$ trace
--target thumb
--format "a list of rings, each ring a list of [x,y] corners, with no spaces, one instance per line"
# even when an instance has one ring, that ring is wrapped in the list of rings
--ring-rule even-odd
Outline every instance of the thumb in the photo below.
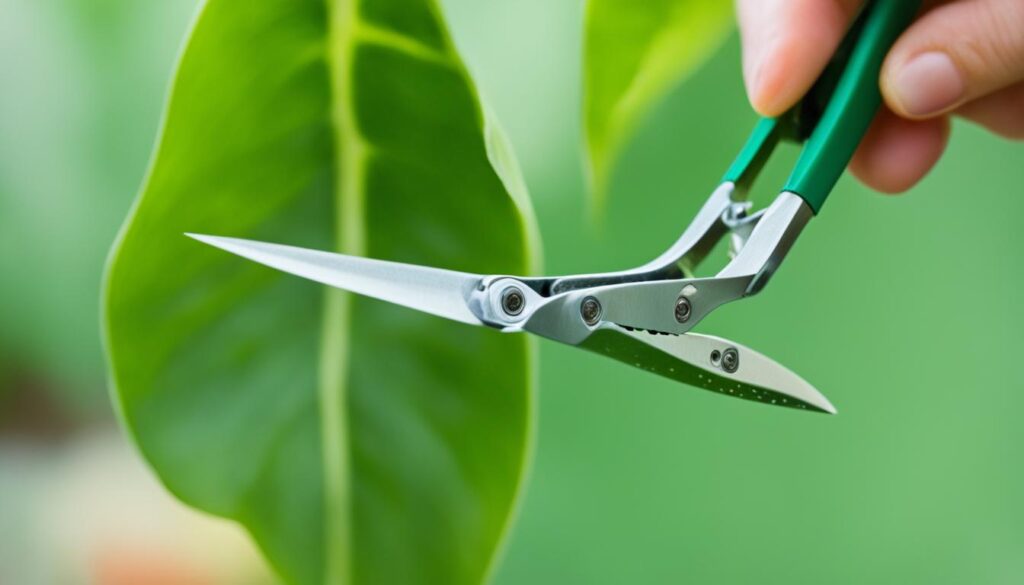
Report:
[[[959,0],[939,5],[920,18],[897,42],[887,57],[881,75],[881,87],[887,103],[894,112],[906,118],[919,119],[941,115],[969,101],[1008,86],[1024,78],[1024,3],[1020,0]]]

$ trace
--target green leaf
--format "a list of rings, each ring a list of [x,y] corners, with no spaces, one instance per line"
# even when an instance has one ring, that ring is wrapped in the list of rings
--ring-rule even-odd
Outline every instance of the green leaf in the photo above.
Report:
[[[177,72],[159,144],[147,181],[112,253],[105,287],[105,336],[116,399],[124,423],[159,477],[174,494],[196,508],[243,523],[282,577],[289,583],[478,583],[485,579],[512,516],[532,436],[533,349],[527,338],[458,324],[368,299],[353,297],[239,259],[184,237],[184,231],[236,236],[475,272],[528,274],[534,266],[531,213],[517,166],[499,131],[487,119],[432,0],[209,0],[198,18]]]
[[[720,0],[647,0],[640,2],[625,0],[589,0],[587,4],[584,57],[584,128],[589,159],[589,178],[598,207],[603,204],[611,171],[623,146],[631,137],[638,123],[663,96],[695,69],[717,48],[730,30],[732,3]]]

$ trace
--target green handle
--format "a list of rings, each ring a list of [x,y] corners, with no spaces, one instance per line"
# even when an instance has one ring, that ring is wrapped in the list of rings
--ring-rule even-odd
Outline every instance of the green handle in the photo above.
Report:
[[[913,20],[920,5],[920,0],[871,0],[862,12],[830,64],[809,93],[796,109],[777,119],[762,119],[738,157],[727,173],[725,179],[737,183],[742,189],[749,186],[780,139],[784,137],[807,142],[784,189],[800,195],[815,213],[819,211],[844,170],[868,128],[882,101],[878,84],[882,62],[892,44]]]
[[[736,184],[740,192],[744,194],[748,191],[756,177],[767,162],[780,139],[784,122],[778,118],[761,118],[743,148],[726,173],[723,182],[732,182]]]

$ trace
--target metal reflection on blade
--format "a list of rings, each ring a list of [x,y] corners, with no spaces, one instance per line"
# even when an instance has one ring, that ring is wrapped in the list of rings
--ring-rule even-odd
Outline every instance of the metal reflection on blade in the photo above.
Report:
[[[779,406],[834,414],[836,410],[826,398],[803,379],[771,359],[753,350],[721,338],[691,333],[676,336],[628,330],[614,324],[607,324],[592,332],[579,346],[641,369],[699,388],[738,398]]]
[[[242,239],[192,234],[186,234],[192,238],[258,263],[292,274],[337,288],[400,305],[438,316],[474,325],[483,325],[480,319],[467,307],[467,300],[483,278],[477,275],[435,268],[378,260]]]

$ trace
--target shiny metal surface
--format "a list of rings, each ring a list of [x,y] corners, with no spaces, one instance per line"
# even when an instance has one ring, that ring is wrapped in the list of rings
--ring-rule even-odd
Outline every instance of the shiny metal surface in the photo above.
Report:
[[[475,325],[483,324],[480,318],[469,309],[468,300],[483,280],[479,275],[350,256],[295,247],[234,238],[187,234],[197,240],[267,266],[311,280],[356,293],[390,302],[442,317]]]
[[[743,246],[729,264],[717,274],[715,278],[749,278],[751,282],[748,294],[753,294],[761,290],[777,269],[801,232],[813,216],[813,211],[799,195],[789,192],[783,192],[777,196],[771,206],[767,208]]]
[[[711,195],[677,241],[667,250],[651,261],[641,266],[623,271],[582,275],[565,276],[555,279],[552,285],[552,292],[558,293],[588,287],[635,282],[681,278],[686,270],[691,270],[699,264],[715,245],[729,231],[722,218],[734,203],[732,198],[737,188],[733,183],[727,182],[720,185]]]
[[[751,215],[752,202],[738,202],[732,204],[728,210],[723,214],[723,222],[730,231],[730,257],[734,258],[744,246],[747,240],[766,210],[763,209]]]
[[[759,217],[744,245],[734,259],[713,278],[649,280],[601,285],[563,292],[557,302],[546,305],[534,316],[527,327],[540,334],[553,335],[552,327],[563,327],[569,343],[580,335],[571,324],[575,310],[571,308],[587,297],[594,297],[602,307],[601,321],[643,330],[676,334],[687,333],[712,311],[724,304],[759,292],[774,273],[808,221],[813,215],[810,209],[798,195],[783,192]],[[675,309],[680,297],[685,297],[691,306],[686,320],[677,320]],[[582,277],[589,282],[599,282],[600,276]],[[676,249],[671,255],[666,253],[662,258],[667,259],[682,250]],[[547,320],[551,323],[538,323],[537,319]],[[556,311],[565,311],[565,315],[555,315]]]
[[[713,310],[724,303],[744,297],[750,283],[750,277],[724,278],[684,279],[617,284],[570,291],[554,297],[531,318],[531,326],[538,327],[536,319],[547,319],[555,323],[563,323],[572,319],[573,307],[579,305],[585,298],[593,297],[602,305],[601,321],[633,328],[673,334],[681,334],[689,331]],[[683,322],[676,318],[676,307],[680,296],[685,296],[690,306],[688,318]],[[556,317],[552,314],[557,307],[567,306],[565,317]]]
[[[511,276],[485,276],[232,238],[188,234],[193,238],[270,267],[339,288],[469,324],[491,326],[507,332],[525,331],[559,342],[588,349],[637,367],[687,384],[733,396],[783,406],[827,412],[836,411],[819,392],[789,370],[753,350],[725,340],[688,332],[720,305],[755,293],[763,288],[813,214],[799,196],[782,192],[769,208],[748,216],[748,204],[731,200],[736,187],[726,182],[713,193],[693,222],[670,249],[642,267],[619,272],[552,278],[531,278]],[[684,273],[696,266],[722,237],[732,233],[737,251],[731,262],[713,278],[683,278]]]
[[[796,374],[754,350],[724,339],[692,333],[676,336],[657,335],[636,331],[629,331],[607,323],[587,338],[580,346],[649,372],[707,390],[734,397],[779,406],[835,414],[835,409],[825,397]],[[731,373],[720,358],[717,364],[711,359],[714,352],[721,356],[734,351],[738,357],[738,367]]]

